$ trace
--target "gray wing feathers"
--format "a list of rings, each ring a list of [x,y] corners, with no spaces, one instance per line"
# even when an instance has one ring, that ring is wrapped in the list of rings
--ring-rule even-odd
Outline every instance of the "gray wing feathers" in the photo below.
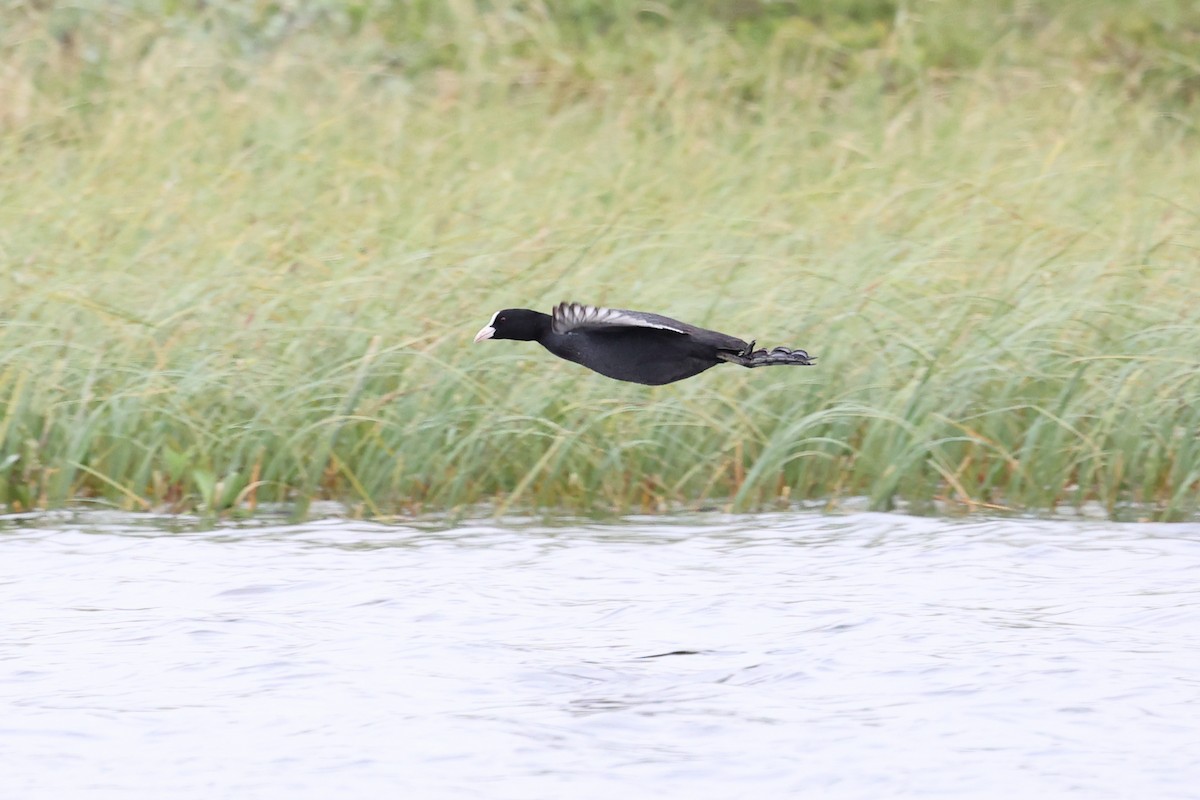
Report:
[[[576,330],[600,330],[608,328],[635,327],[663,330],[681,334],[689,333],[681,324],[660,316],[641,312],[590,306],[577,303],[562,302],[552,310],[551,327],[554,333],[563,334]]]

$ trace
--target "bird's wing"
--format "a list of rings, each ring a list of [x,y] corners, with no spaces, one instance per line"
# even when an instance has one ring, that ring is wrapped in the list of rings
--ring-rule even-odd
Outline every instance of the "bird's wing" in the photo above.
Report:
[[[551,327],[554,333],[563,334],[573,331],[590,330],[594,331],[624,328],[646,328],[667,331],[679,334],[688,334],[691,327],[677,321],[649,313],[589,306],[577,303],[562,302],[552,310]]]

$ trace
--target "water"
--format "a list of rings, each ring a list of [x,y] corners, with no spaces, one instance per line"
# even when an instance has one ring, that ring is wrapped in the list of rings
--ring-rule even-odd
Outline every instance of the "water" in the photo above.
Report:
[[[472,525],[440,531],[340,521],[198,532],[153,530],[167,522],[107,516],[14,518],[0,525],[0,796],[7,798],[311,798],[350,797],[493,798],[970,797],[1195,798],[1200,786],[1200,528],[1188,526],[1016,521],[958,522],[863,514],[640,519],[609,525]]]

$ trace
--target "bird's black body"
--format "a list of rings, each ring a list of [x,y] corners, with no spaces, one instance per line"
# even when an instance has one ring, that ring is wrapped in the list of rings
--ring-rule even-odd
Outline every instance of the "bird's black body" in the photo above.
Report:
[[[753,349],[755,343],[651,313],[593,307],[572,303],[560,303],[550,315],[528,309],[507,309],[497,312],[476,337],[476,342],[489,338],[536,341],[552,353],[614,379],[650,385],[661,385],[688,378],[726,361],[748,367],[776,365],[811,365],[813,360],[805,351],[778,347],[770,351]]]

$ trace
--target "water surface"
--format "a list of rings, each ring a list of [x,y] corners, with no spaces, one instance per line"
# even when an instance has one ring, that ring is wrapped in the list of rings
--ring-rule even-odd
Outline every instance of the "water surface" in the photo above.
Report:
[[[340,521],[188,532],[172,520],[97,515],[8,518],[0,530],[0,796],[17,798],[642,797],[1014,797],[1196,797],[1200,779],[1200,528],[1185,526],[1011,520],[960,522],[864,513],[839,517],[790,514],[627,519],[615,524],[472,524],[445,530]]]

